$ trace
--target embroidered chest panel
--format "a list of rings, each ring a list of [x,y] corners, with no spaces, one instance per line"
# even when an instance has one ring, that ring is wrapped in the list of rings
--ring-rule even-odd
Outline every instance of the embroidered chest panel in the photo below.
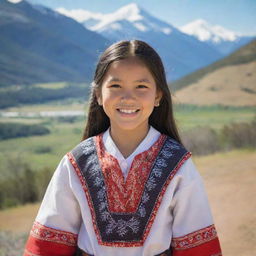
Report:
[[[161,136],[154,145],[147,150],[135,156],[125,182],[124,177],[122,171],[116,158],[114,157],[106,151],[105,151],[103,143],[102,136],[96,136],[96,143],[97,153],[99,161],[104,178],[107,190],[107,194],[108,208],[110,212],[121,213],[135,213],[138,209],[139,203],[141,199],[147,179],[155,159],[161,148],[165,140],[165,136]]]
[[[171,180],[185,160],[190,157],[190,153],[183,147],[175,141],[165,135],[161,135],[157,141],[150,149],[136,156],[133,162],[126,181],[124,179],[120,168],[116,159],[105,151],[102,140],[102,134],[85,140],[69,153],[68,156],[82,184],[91,212],[94,228],[99,244],[109,246],[118,246],[122,247],[137,246],[142,246],[149,232],[152,225],[166,189]]]

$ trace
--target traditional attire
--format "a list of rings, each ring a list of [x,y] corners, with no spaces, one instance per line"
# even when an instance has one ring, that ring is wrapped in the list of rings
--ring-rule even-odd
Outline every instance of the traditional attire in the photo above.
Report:
[[[182,146],[174,140],[151,127],[146,137],[132,154],[125,159],[113,142],[108,130],[103,134],[88,139],[82,142],[64,157],[57,168],[49,185],[28,239],[24,255],[57,256],[69,256],[74,255],[77,247],[89,255],[100,256],[150,256],[161,255],[184,256],[222,256],[221,251],[202,180],[191,159],[191,154]]]

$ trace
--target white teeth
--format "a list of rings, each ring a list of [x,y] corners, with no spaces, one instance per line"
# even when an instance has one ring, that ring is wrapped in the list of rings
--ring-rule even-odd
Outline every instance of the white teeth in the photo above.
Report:
[[[129,114],[134,113],[138,110],[133,110],[123,109],[119,109],[120,113],[121,112]]]

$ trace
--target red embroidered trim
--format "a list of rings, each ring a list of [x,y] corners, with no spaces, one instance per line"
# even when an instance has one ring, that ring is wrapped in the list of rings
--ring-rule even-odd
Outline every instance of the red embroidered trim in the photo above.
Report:
[[[34,222],[30,234],[31,236],[36,238],[40,240],[48,241],[57,243],[64,244],[70,246],[76,246],[77,242],[77,239],[78,235],[68,232],[62,231],[47,227],[43,225],[38,222]]]
[[[143,236],[142,240],[138,242],[103,242],[100,235],[97,225],[96,219],[96,215],[92,204],[92,200],[89,193],[86,182],[81,173],[81,171],[76,162],[71,152],[70,152],[66,154],[70,161],[73,166],[76,173],[77,174],[80,181],[84,190],[87,200],[91,213],[94,230],[99,244],[102,245],[106,246],[121,247],[135,247],[142,246],[144,242],[148,235],[155,218],[158,209],[161,203],[164,194],[167,188],[167,187],[179,169],[187,159],[191,157],[191,152],[189,152],[183,156],[183,157],[174,169],[168,179],[165,183],[161,192],[158,197],[157,201],[155,205],[146,229]]]
[[[34,254],[30,252],[26,249],[25,250],[23,256],[40,256],[42,255]]]
[[[194,232],[186,235],[182,237],[174,238],[172,240],[172,247],[176,250],[184,250],[190,248],[195,247],[202,244],[217,238],[217,233],[214,225],[212,225]]]
[[[116,158],[114,157],[105,150],[103,142],[102,134],[96,137],[96,143],[97,153],[101,167],[104,177],[107,190],[107,197],[109,209],[110,212],[121,213],[123,212],[128,213],[132,213],[136,212],[142,196],[144,190],[145,184],[153,164],[165,140],[166,136],[162,135],[159,138],[149,149],[137,155],[133,160],[131,168],[128,173],[127,178],[125,182],[122,171]]]

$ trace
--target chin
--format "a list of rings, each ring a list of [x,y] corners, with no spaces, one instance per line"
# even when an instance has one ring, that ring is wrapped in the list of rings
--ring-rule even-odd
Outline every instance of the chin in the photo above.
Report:
[[[131,132],[141,131],[145,129],[146,130],[148,130],[149,125],[148,123],[144,124],[130,124],[126,123],[126,124],[119,125],[115,126],[116,128],[124,131]]]

